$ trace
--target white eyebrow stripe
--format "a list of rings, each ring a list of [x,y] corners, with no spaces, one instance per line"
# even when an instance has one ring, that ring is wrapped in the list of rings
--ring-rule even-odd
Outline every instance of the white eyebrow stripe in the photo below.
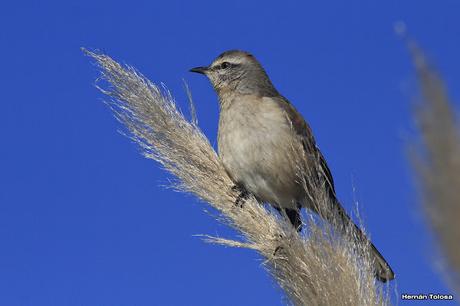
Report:
[[[239,65],[243,63],[244,62],[240,60],[242,59],[236,58],[223,58],[219,59],[213,63],[212,63],[211,67],[216,67],[220,65],[225,62],[227,62],[232,65]]]

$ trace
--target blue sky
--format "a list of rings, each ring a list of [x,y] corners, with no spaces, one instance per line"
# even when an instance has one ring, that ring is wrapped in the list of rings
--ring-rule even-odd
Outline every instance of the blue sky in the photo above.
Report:
[[[101,101],[103,97],[92,85],[99,72],[79,48],[101,49],[120,61],[133,65],[155,82],[164,82],[172,91],[181,107],[187,107],[182,78],[189,82],[195,100],[201,127],[212,143],[216,143],[218,107],[215,94],[205,77],[188,73],[189,68],[207,64],[222,51],[236,48],[250,51],[263,63],[278,90],[292,102],[310,123],[335,178],[338,194],[348,210],[353,209],[354,198],[358,200],[361,213],[375,243],[395,270],[398,279],[392,285],[392,293],[450,293],[436,272],[436,256],[420,212],[405,149],[413,133],[412,103],[417,94],[416,78],[407,52],[393,31],[393,22],[403,20],[445,78],[454,100],[459,101],[460,55],[460,3],[454,0],[436,1],[313,1],[240,1],[207,1],[11,1],[3,4],[0,13],[1,98],[0,197],[0,305],[282,305],[282,294],[260,265],[262,259],[251,251],[204,244],[195,234],[214,234],[232,238],[236,234],[203,212],[204,205],[192,197],[162,188],[168,177],[157,165],[141,156],[136,145],[118,133],[119,125]]]

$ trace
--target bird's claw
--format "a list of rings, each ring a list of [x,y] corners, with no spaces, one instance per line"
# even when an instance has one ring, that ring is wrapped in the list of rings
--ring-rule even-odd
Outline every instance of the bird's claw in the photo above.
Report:
[[[234,204],[236,206],[242,208],[244,204],[244,202],[248,199],[249,195],[248,191],[243,187],[238,185],[236,185],[232,187],[232,191],[238,192],[238,195],[236,200]]]
[[[277,246],[274,251],[273,254],[274,258],[276,256],[278,252],[282,251],[284,248],[281,246]]]

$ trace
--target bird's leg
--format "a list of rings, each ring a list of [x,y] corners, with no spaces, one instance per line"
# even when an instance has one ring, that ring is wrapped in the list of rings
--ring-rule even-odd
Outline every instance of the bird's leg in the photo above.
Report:
[[[291,209],[287,208],[283,209],[280,208],[275,206],[274,208],[283,216],[287,217],[290,222],[297,232],[301,232],[302,228],[302,221],[300,213],[300,207],[299,205],[297,209]]]
[[[282,216],[287,217],[291,224],[296,230],[299,234],[301,232],[302,228],[302,221],[300,213],[301,206],[299,204],[297,208],[297,209],[282,208],[274,206],[274,207]],[[284,249],[282,245],[276,247],[273,253],[273,256],[276,256],[278,253]],[[279,235],[280,239],[284,239],[282,235]]]
[[[300,213],[300,209],[285,209],[286,214],[291,224],[293,225],[297,232],[301,232],[302,228],[302,221]]]
[[[250,194],[249,193],[243,186],[239,185],[235,185],[232,187],[232,191],[238,192],[238,195],[234,205],[241,208],[243,207],[244,202],[248,199]]]

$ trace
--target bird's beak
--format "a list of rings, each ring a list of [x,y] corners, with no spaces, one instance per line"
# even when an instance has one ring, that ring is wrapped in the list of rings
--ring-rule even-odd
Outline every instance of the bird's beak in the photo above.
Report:
[[[196,67],[191,69],[188,71],[202,74],[206,74],[206,72],[210,69],[207,67]]]

